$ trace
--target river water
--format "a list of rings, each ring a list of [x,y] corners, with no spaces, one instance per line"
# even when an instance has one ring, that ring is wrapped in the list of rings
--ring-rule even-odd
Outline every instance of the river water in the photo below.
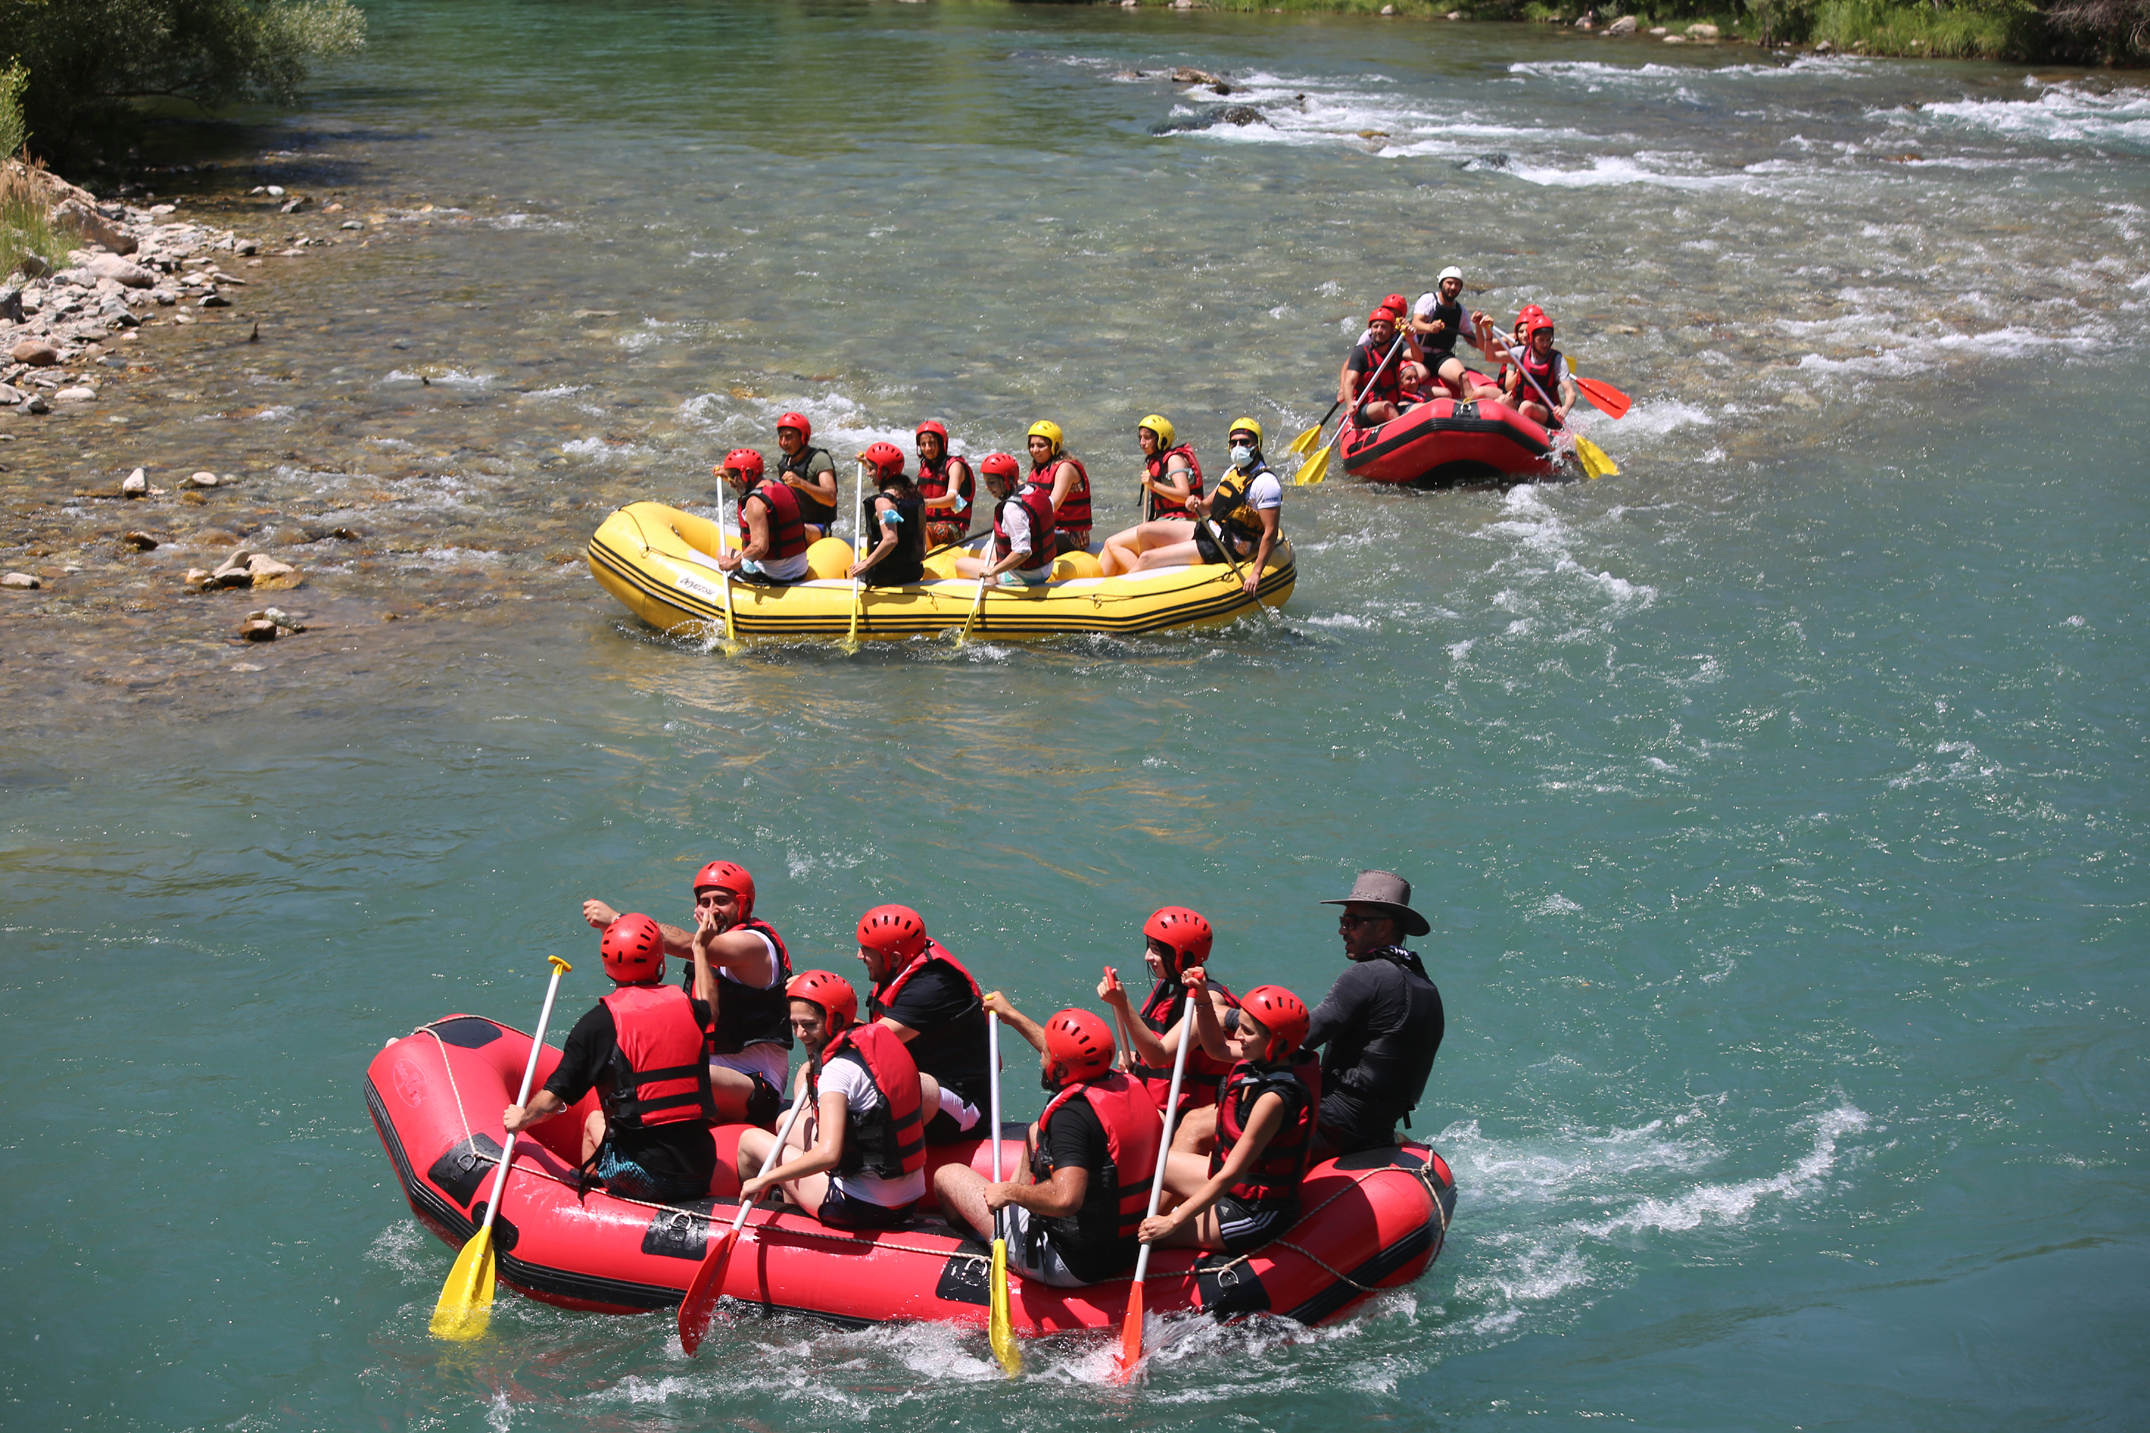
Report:
[[[1512,27],[977,5],[379,4],[366,56],[334,71],[225,192],[268,180],[343,198],[369,236],[276,272],[258,351],[207,325],[140,341],[169,378],[105,421],[14,421],[6,495],[119,598],[55,592],[6,666],[4,1035],[10,1070],[0,1394],[19,1428],[1327,1428],[1609,1418],[1656,1428],[2127,1426],[2140,1421],[2146,1312],[2145,1074],[2144,417],[2150,97],[2091,76],[1672,49]],[[424,1327],[451,1254],[411,1222],[363,1109],[359,1073],[381,1041],[456,1009],[533,1022],[550,951],[576,957],[562,1019],[599,993],[583,895],[680,919],[689,871],[715,854],[745,860],[802,962],[848,967],[843,932],[866,904],[898,898],[1033,1013],[1085,998],[1101,960],[1135,965],[1146,911],[1183,900],[1219,926],[1219,973],[1320,995],[1340,963],[1326,898],[1375,865],[1414,881],[1451,1027],[1417,1124],[1455,1165],[1462,1193],[1448,1251],[1428,1277],[1338,1328],[1176,1326],[1139,1394],[1106,1391],[1099,1345],[1047,1345],[1010,1387],[975,1336],[746,1321],[689,1364],[663,1316],[608,1320],[502,1299],[488,1343],[444,1352]],[[847,454],[935,414],[976,454],[1052,415],[1098,474],[1108,520],[1129,510],[1133,421],[1160,407],[1211,456],[1242,409],[1285,435],[1316,419],[1364,308],[1457,261],[1489,310],[1544,302],[1580,368],[1635,395],[1634,413],[1587,428],[1625,471],[1596,483],[1437,494],[1291,489],[1301,583],[1282,618],[1129,642],[716,654],[640,630],[591,585],[575,551],[607,507],[640,495],[705,503],[707,463],[796,405]],[[163,557],[112,558],[100,508],[49,496],[145,459],[240,471],[239,495],[174,518],[255,528],[305,568],[315,632],[256,651],[220,640],[245,598],[168,600]],[[1184,63],[1248,93],[1198,97],[1158,73]],[[361,545],[309,541],[301,522],[362,529]]]

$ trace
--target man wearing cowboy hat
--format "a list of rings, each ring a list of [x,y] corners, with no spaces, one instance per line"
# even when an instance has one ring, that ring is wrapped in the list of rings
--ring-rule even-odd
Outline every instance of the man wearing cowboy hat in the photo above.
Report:
[[[1313,1014],[1305,1043],[1308,1048],[1327,1046],[1322,1059],[1322,1098],[1319,1132],[1324,1154],[1341,1154],[1398,1143],[1396,1120],[1407,1119],[1420,1099],[1445,1030],[1443,1001],[1416,954],[1398,944],[1403,937],[1428,935],[1430,923],[1410,906],[1410,884],[1391,872],[1362,870],[1346,898],[1321,902],[1344,907],[1339,920],[1345,955],[1351,963]]]

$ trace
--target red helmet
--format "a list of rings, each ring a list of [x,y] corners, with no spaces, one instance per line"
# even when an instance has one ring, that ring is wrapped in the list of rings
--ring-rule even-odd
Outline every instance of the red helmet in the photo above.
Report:
[[[785,991],[788,998],[806,1001],[821,1006],[830,1025],[830,1033],[835,1034],[856,1021],[858,1006],[856,993],[849,982],[835,973],[823,970],[810,970],[796,975],[786,984]]]
[[[906,460],[904,454],[895,445],[885,442],[877,442],[870,445],[861,453],[860,458],[874,473],[877,479],[885,478],[903,472]]]
[[[1541,330],[1553,330],[1556,326],[1553,320],[1541,310],[1535,310],[1527,313],[1523,316],[1524,331],[1526,340]]]
[[[948,432],[944,424],[938,420],[929,419],[920,423],[915,430],[914,437],[930,433],[938,435],[941,440],[944,453],[948,447],[949,439]]]
[[[665,947],[663,933],[657,922],[645,914],[629,913],[617,917],[603,932],[600,946],[604,971],[615,983],[632,984],[653,982],[661,979],[664,972]]]
[[[776,424],[778,431],[788,427],[798,430],[802,438],[810,438],[813,430],[810,420],[802,413],[791,411],[780,415]]]
[[[1309,1029],[1310,1013],[1299,997],[1279,985],[1262,985],[1247,993],[1241,1000],[1241,1008],[1252,1016],[1269,1032],[1270,1040],[1266,1059],[1283,1059],[1299,1049]]]
[[[1392,293],[1384,298],[1381,302],[1381,306],[1389,309],[1400,316],[1406,314],[1410,311],[1410,305],[1408,299],[1401,293]]]
[[[909,906],[886,904],[870,909],[858,922],[857,939],[860,946],[878,953],[900,968],[926,949],[927,931],[921,915]]]
[[[765,469],[763,457],[757,450],[746,448],[737,448],[727,453],[715,472],[720,478],[726,469],[737,469],[747,476],[750,481],[757,481],[763,476]]]
[[[1375,307],[1368,315],[1368,323],[1387,322],[1394,326],[1399,320],[1398,313],[1384,305]]]
[[[1020,467],[1015,456],[1002,452],[995,452],[985,457],[980,464],[980,471],[988,478],[997,477],[1013,480],[1020,475]]]
[[[1546,317],[1544,310],[1537,303],[1532,303],[1523,307],[1518,314],[1518,322],[1527,326],[1531,325],[1534,320],[1542,319]]]
[[[750,912],[756,895],[754,879],[744,867],[727,860],[716,860],[707,864],[696,873],[691,888],[697,892],[705,888],[713,887],[730,890],[738,896],[744,909]]]
[[[1175,959],[1168,973],[1175,975],[1190,965],[1204,965],[1209,958],[1213,939],[1213,929],[1205,918],[1191,909],[1168,905],[1156,911],[1143,926],[1145,938],[1157,940],[1173,952]]]
[[[1050,1065],[1048,1072],[1054,1086],[1098,1078],[1110,1070],[1115,1053],[1114,1037],[1105,1019],[1092,1011],[1071,1007],[1057,1012],[1044,1024],[1044,1050]]]

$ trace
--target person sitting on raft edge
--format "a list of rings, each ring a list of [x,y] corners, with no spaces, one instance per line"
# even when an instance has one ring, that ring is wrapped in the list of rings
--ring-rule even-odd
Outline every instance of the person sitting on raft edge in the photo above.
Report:
[[[1518,317],[1523,345],[1512,353],[1514,368],[1504,370],[1503,381],[1507,385],[1508,401],[1521,415],[1549,429],[1561,429],[1578,396],[1565,356],[1554,347],[1555,324],[1537,304],[1528,305]]]
[[[601,1106],[584,1121],[581,1162],[584,1174],[624,1198],[668,1202],[705,1196],[715,1172],[715,1149],[707,1129],[718,1120],[703,1052],[712,1014],[707,1004],[664,982],[664,939],[656,922],[645,914],[629,913],[608,924],[600,940],[603,968],[616,988],[585,1013],[570,1031],[558,1067],[526,1105],[509,1105],[503,1113],[504,1131],[515,1135],[566,1110],[595,1087]]]
[[[976,495],[976,481],[968,460],[949,451],[947,427],[938,420],[928,419],[919,424],[913,437],[918,457],[917,488],[924,501],[927,545],[933,549],[963,540],[970,533]]]
[[[1104,967],[1097,994],[1112,1010],[1128,1045],[1128,1072],[1146,1086],[1161,1110],[1170,1096],[1171,1069],[1180,1041],[1198,1038],[1183,1015],[1184,973],[1209,963],[1215,934],[1206,918],[1186,907],[1168,906],[1157,909],[1144,924],[1145,961],[1156,982],[1139,1012],[1134,1011],[1115,967]],[[1231,1068],[1229,1059],[1211,1056],[1198,1042],[1189,1051],[1180,1097],[1179,1114],[1214,1102],[1217,1080]],[[1217,1018],[1223,1021],[1238,1002],[1224,985],[1210,979],[1201,997],[1213,1005]]]
[[[955,561],[959,577],[988,579],[1001,585],[1041,586],[1049,581],[1054,557],[1055,516],[1048,487],[1034,481],[1017,486],[1019,464],[1011,454],[995,453],[985,457],[980,468],[996,503],[993,513],[991,555],[962,554]]]
[[[1391,357],[1391,349],[1396,346],[1401,315],[1384,305],[1370,311],[1367,332],[1347,357],[1339,375],[1338,402],[1349,406],[1350,420],[1362,426],[1374,426],[1393,420],[1404,410],[1406,394],[1402,369],[1410,354],[1400,351]]]
[[[928,935],[922,915],[906,905],[884,904],[867,911],[856,926],[857,954],[871,981],[868,1014],[906,1044],[921,1074],[938,1084],[937,1100],[923,1107],[927,1143],[944,1144],[974,1136],[983,1114],[990,1080],[986,1054],[986,1022],[980,989],[971,974],[946,948]]]
[[[1103,576],[1112,576],[1134,571],[1141,553],[1153,548],[1188,541],[1192,516],[1186,504],[1203,493],[1203,475],[1192,445],[1176,443],[1174,425],[1161,414],[1146,415],[1136,429],[1145,473],[1139,481],[1143,520],[1133,527],[1115,533],[1106,539],[1099,556]]]
[[[688,962],[681,988],[712,1007],[714,1017],[706,1050],[715,1104],[723,1121],[772,1125],[781,1105],[792,1041],[784,987],[792,975],[786,943],[773,926],[754,915],[756,887],[751,873],[735,862],[718,858],[703,865],[692,879],[695,932],[659,922],[666,952]],[[600,931],[620,917],[602,900],[588,899],[582,906],[583,919]],[[710,972],[706,985],[700,974],[705,964]]]
[[[1310,1050],[1324,1045],[1318,1158],[1398,1144],[1397,1119],[1406,1123],[1421,1098],[1446,1028],[1442,1000],[1418,956],[1397,943],[1406,935],[1428,935],[1431,923],[1410,907],[1411,885],[1392,872],[1362,870],[1346,897],[1321,903],[1341,906],[1339,929],[1346,958],[1352,962],[1311,1016],[1305,1043]]]
[[[832,1228],[881,1229],[901,1224],[926,1189],[920,1076],[901,1039],[878,1023],[856,1024],[857,997],[849,982],[829,971],[813,970],[794,977],[787,987],[793,1033],[811,1058],[797,1073],[795,1094],[804,1090],[809,1109],[794,1126],[780,1162],[766,1172],[743,1178],[740,1199],[750,1202],[771,1185],[781,1186],[791,1201]],[[775,1142],[774,1134],[754,1128],[741,1134],[738,1153],[739,1170],[758,1169]]]
[[[1243,587],[1248,596],[1257,595],[1261,575],[1281,535],[1282,484],[1261,452],[1262,427],[1252,416],[1234,420],[1229,435],[1232,468],[1225,473],[1211,496],[1190,498],[1189,507],[1198,517],[1184,526],[1185,539],[1142,551],[1132,570],[1141,571],[1164,567],[1222,563],[1235,559],[1244,562]],[[1216,534],[1220,531],[1233,552],[1229,560]]]
[[[986,1006],[1041,1052],[1041,1083],[1052,1096],[1028,1135],[1030,1171],[1036,1182],[991,1182],[965,1164],[949,1163],[936,1170],[935,1186],[944,1214],[990,1240],[996,1211],[1007,1209],[1009,1265],[1022,1277],[1060,1288],[1110,1280],[1125,1271],[1136,1257],[1135,1235],[1147,1209],[1149,1186],[1161,1154],[1162,1118],[1142,1084],[1112,1068],[1116,1049],[1108,1023],[1094,1011],[1063,1008],[1041,1027],[1020,1014],[997,990],[984,996]]]
[[[753,449],[736,449],[728,453],[716,472],[735,491],[741,546],[736,548],[721,547],[713,559],[719,567],[741,580],[773,586],[791,585],[808,578],[812,529],[806,525],[797,491],[782,482],[765,478],[762,456]]]
[[[833,459],[827,449],[811,446],[812,424],[801,412],[786,412],[778,418],[777,436],[780,453],[776,477],[796,494],[810,542],[829,535],[835,520],[839,494]]]
[[[1317,1057],[1300,1045],[1310,1023],[1307,1008],[1291,990],[1265,984],[1249,991],[1235,1012],[1234,1033],[1228,1037],[1206,1000],[1195,1005],[1199,1037],[1208,1053],[1237,1061],[1217,1081],[1214,1102],[1189,1114],[1176,1131],[1166,1165],[1165,1185],[1185,1200],[1176,1207],[1142,1222],[1140,1242],[1243,1253],[1278,1238],[1300,1217],[1300,1188],[1311,1159],[1322,1082]],[[1198,967],[1185,974],[1189,989],[1200,991],[1205,973]]]
[[[1025,440],[1032,465],[1030,483],[1047,487],[1054,512],[1054,538],[1051,555],[1088,551],[1093,523],[1090,484],[1083,462],[1066,450],[1062,428],[1047,419],[1032,423]]]
[[[870,586],[901,586],[923,580],[926,533],[924,500],[905,470],[905,455],[891,443],[877,442],[866,448],[859,458],[874,474],[877,489],[863,500],[859,532],[876,534],[876,544],[851,565],[846,576],[864,579]]]

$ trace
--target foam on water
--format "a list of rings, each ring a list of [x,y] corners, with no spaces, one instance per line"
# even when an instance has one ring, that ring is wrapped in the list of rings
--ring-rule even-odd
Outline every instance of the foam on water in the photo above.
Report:
[[[1977,129],[2013,139],[2061,143],[2084,143],[2138,148],[2150,144],[2150,91],[2131,86],[2101,93],[2073,84],[2056,84],[2028,100],[1969,100],[1924,104],[1917,113],[1924,119],[1944,121],[1934,129]]]

